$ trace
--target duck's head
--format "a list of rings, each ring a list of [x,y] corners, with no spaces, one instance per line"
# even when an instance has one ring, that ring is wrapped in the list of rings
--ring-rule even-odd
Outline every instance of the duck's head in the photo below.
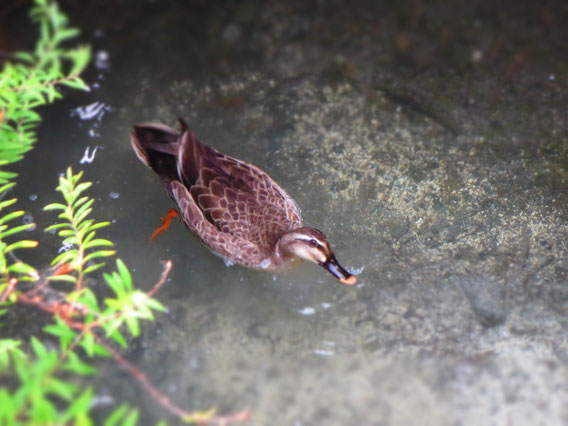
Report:
[[[338,263],[326,237],[322,232],[316,229],[307,227],[302,227],[286,233],[282,236],[278,242],[278,250],[283,257],[295,257],[310,261],[318,264],[328,271],[343,283],[349,285],[355,285],[357,282],[357,278],[342,267]]]

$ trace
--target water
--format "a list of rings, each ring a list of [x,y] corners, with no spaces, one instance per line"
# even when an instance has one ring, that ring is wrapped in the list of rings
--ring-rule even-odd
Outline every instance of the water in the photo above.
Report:
[[[463,81],[471,76],[450,74],[442,67],[430,76],[412,77],[376,53],[385,46],[357,11],[343,12],[330,5],[312,13],[298,6],[279,14],[276,9],[258,10],[249,4],[229,5],[218,13],[201,4],[190,11],[180,2],[164,7],[148,1],[137,11],[119,16],[111,10],[70,10],[94,49],[96,61],[86,77],[94,89],[89,93],[72,93],[60,104],[44,109],[38,145],[17,168],[22,177],[17,188],[20,204],[43,230],[55,220],[40,209],[56,199],[57,176],[70,164],[95,184],[90,192],[97,200],[93,215],[114,224],[100,234],[112,239],[140,288],[150,289],[161,273],[160,260],[171,259],[175,265],[168,282],[157,296],[169,309],[144,329],[125,355],[177,404],[191,410],[215,407],[222,413],[248,408],[254,425],[443,424],[476,419],[477,411],[488,421],[514,420],[537,413],[553,420],[564,416],[568,392],[557,371],[566,372],[565,311],[566,245],[565,194],[558,190],[565,151],[552,134],[563,131],[545,118],[495,130],[489,119],[496,116],[514,119],[533,103],[531,90],[503,94],[504,108],[487,106],[494,92],[478,86],[472,94],[484,107],[461,110]],[[357,288],[345,287],[316,265],[304,265],[284,273],[255,271],[223,264],[175,221],[168,232],[147,244],[160,219],[172,205],[155,175],[137,160],[128,142],[131,125],[155,120],[175,127],[176,117],[183,116],[201,140],[266,170],[299,202],[306,224],[325,231],[341,265],[360,274]],[[437,120],[364,85],[379,70],[404,85],[414,81],[426,92],[449,86],[450,116],[464,131],[456,137]],[[97,387],[100,414],[121,400],[141,407],[143,425],[170,416],[115,364],[104,361]],[[35,231],[41,249],[34,261],[46,263],[61,244],[52,235]],[[536,133],[546,136],[535,140],[554,153],[530,155],[535,146],[510,144]],[[340,53],[364,75],[357,81],[336,62]],[[541,105],[553,117],[563,108],[561,103]],[[521,387],[535,389],[522,394],[515,377],[527,377]],[[555,402],[538,406],[539,395],[546,395]],[[492,87],[499,79],[488,73],[485,81]],[[447,68],[462,66],[443,56]],[[551,64],[546,74],[563,75]],[[329,37],[318,40],[319,28]]]

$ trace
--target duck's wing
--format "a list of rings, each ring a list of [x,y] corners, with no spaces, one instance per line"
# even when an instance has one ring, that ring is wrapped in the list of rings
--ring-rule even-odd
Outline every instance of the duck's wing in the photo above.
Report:
[[[237,262],[249,267],[258,268],[265,268],[270,266],[270,258],[267,253],[255,244],[234,234],[222,232],[208,219],[187,188],[180,181],[174,181],[172,184],[172,193],[178,207],[183,220],[187,227],[206,245],[216,253],[231,261]]]
[[[301,214],[297,205],[285,191],[267,174],[257,167],[221,153],[198,140],[186,127],[181,136],[177,154],[177,168],[180,179],[189,189],[190,193],[205,219],[223,233],[230,234],[242,240],[251,242],[264,250],[272,249],[273,245],[283,232],[302,226]]]

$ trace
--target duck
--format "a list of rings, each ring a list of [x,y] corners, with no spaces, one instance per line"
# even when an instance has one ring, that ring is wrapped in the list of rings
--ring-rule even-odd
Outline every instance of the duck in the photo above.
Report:
[[[325,269],[342,283],[353,287],[357,282],[357,277],[346,270],[339,264],[324,233],[315,228],[304,226],[300,209],[291,196],[265,172],[257,166],[222,153],[198,140],[185,122],[179,118],[179,130],[157,123],[146,123],[133,126],[130,136],[132,147],[139,160],[158,175],[165,190],[178,209],[171,209],[160,228],[155,233],[160,233],[168,226],[172,216],[178,215],[186,227],[214,253],[224,258],[227,264],[236,263],[253,269],[270,270],[284,269],[299,259],[315,263]]]

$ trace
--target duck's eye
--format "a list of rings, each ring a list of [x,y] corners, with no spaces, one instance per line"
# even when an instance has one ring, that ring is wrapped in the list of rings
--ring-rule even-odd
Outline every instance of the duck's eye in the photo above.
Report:
[[[310,239],[309,242],[308,242],[311,247],[316,247],[318,246],[318,242],[314,239]]]

